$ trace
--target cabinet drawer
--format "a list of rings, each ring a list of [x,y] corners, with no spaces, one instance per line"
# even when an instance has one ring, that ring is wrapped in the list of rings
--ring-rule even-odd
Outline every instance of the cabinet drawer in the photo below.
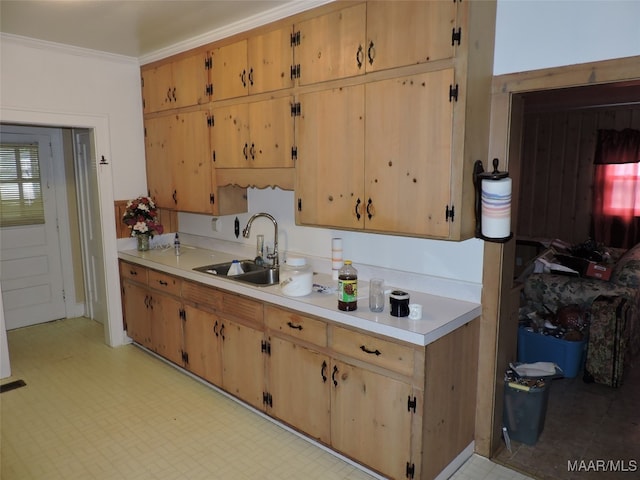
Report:
[[[332,341],[332,349],[336,352],[344,354],[349,356],[411,377],[414,373],[414,352],[412,348],[408,346],[398,344],[394,342],[380,339],[366,334],[344,329],[339,327],[334,327]]]
[[[120,262],[119,269],[121,278],[130,280],[134,282],[142,284],[147,285],[148,281],[148,269],[145,267],[126,262]]]
[[[327,326],[324,322],[290,311],[271,306],[265,306],[265,323],[268,328],[314,344],[323,347],[327,347]]]
[[[223,293],[215,288],[192,282],[187,281],[183,281],[182,290],[182,298],[186,301],[190,301],[196,303],[197,305],[207,307],[214,310],[221,311],[222,307]]]
[[[149,270],[149,286],[154,289],[165,292],[172,295],[179,296],[181,289],[181,279],[167,274],[152,270]]]
[[[223,296],[223,300],[222,311],[228,315],[262,325],[263,323],[263,306],[262,302],[253,301],[247,298],[236,295],[224,293]]]

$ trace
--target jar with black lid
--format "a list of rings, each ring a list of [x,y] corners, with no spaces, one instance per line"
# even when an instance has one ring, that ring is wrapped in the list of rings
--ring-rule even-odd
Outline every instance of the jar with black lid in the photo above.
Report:
[[[338,309],[344,311],[355,311],[357,308],[357,292],[358,288],[357,271],[352,265],[352,261],[346,260],[343,266],[338,273]]]
[[[398,290],[394,290],[390,292],[390,299],[391,315],[398,317],[407,317],[409,314],[409,305],[410,297],[408,293],[403,291]]]

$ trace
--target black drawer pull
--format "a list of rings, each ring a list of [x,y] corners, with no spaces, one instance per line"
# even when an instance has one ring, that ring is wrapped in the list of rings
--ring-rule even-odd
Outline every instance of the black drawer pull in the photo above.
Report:
[[[131,270],[130,271],[130,275],[133,276],[137,276],[137,271]]]
[[[165,281],[160,280],[158,281],[160,285],[164,286],[168,286],[168,283]]]
[[[325,373],[326,371],[327,365],[326,361],[323,361],[321,368],[321,375],[323,383],[326,383],[327,378]]]
[[[367,349],[363,344],[360,348],[362,351],[368,354],[374,354],[377,356],[381,355],[381,353],[378,349],[374,350],[371,350]]]
[[[303,329],[302,325],[295,325],[290,321],[286,324],[292,329],[296,329],[301,331]]]

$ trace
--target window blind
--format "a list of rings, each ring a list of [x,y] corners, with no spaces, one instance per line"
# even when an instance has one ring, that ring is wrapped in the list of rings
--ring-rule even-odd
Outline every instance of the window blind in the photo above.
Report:
[[[37,144],[22,144],[0,143],[0,227],[23,226],[45,223],[40,172],[39,149]]]

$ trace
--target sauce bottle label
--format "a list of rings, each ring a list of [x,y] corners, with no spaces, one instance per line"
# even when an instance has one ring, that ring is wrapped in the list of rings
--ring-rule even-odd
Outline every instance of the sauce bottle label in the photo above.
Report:
[[[339,301],[346,302],[357,302],[357,279],[352,280],[339,280],[338,291],[338,297]]]

